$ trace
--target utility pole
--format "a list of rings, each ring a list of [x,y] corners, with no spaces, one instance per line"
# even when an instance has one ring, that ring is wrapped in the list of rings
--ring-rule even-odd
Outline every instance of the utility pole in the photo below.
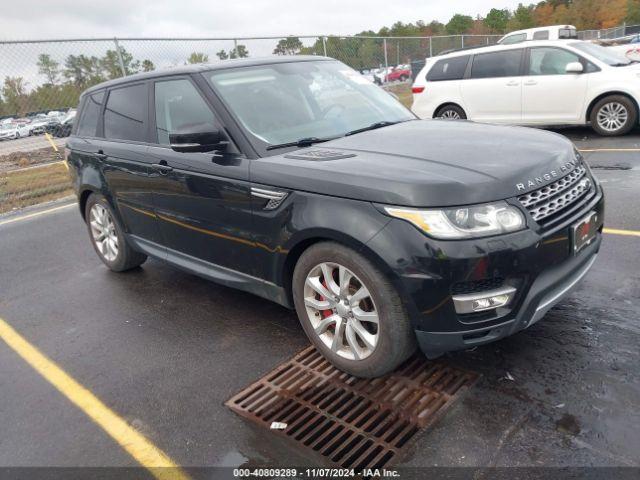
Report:
[[[123,77],[127,76],[127,74],[124,63],[121,50],[119,44],[119,43],[116,37],[114,37],[114,42],[118,59]]]

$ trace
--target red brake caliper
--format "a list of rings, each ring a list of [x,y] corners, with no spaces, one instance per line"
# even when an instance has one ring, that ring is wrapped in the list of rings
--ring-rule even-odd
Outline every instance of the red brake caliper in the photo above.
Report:
[[[330,309],[326,309],[328,310],[323,310],[322,309],[321,314],[323,318],[326,318],[332,315],[333,313],[334,312]],[[326,283],[326,279],[325,281],[324,277],[321,283],[327,290],[328,288]],[[320,295],[320,300],[326,300],[326,298],[324,296]]]

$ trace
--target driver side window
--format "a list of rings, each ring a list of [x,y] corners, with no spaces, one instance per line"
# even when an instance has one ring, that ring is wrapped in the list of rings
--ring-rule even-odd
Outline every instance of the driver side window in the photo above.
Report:
[[[209,126],[212,132],[215,128],[215,119],[214,114],[191,82],[187,78],[155,82],[155,107],[157,142],[161,145],[170,145],[169,134],[189,131],[191,127],[203,125]]]
[[[569,63],[580,62],[580,58],[571,52],[557,48],[541,47],[539,48],[532,48],[530,52],[530,58],[529,75],[562,75],[566,74],[566,68]]]

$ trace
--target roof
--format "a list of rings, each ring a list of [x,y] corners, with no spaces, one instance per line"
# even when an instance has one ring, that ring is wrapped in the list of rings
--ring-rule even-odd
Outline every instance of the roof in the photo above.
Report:
[[[560,40],[529,40],[507,45],[498,44],[490,46],[472,47],[452,51],[439,55],[433,58],[442,57],[457,56],[477,54],[521,48],[545,46],[557,46],[566,45],[582,41],[578,39],[562,39]]]
[[[297,55],[293,56],[286,55],[282,56],[276,56],[252,58],[232,59],[210,64],[201,64],[187,65],[179,67],[156,70],[149,72],[138,73],[100,83],[85,90],[82,95],[106,88],[116,86],[121,84],[161,77],[172,75],[186,75],[208,71],[221,70],[233,68],[297,62],[320,61],[335,60],[329,57],[308,55]]]

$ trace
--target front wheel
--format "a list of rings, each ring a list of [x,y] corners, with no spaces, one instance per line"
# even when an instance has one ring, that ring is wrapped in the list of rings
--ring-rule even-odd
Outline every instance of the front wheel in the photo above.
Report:
[[[617,136],[629,133],[637,123],[638,119],[638,113],[635,105],[629,98],[619,95],[612,95],[600,100],[594,107],[591,113],[590,119],[592,128],[599,134],[605,136]]]
[[[406,312],[397,291],[386,276],[358,252],[336,243],[324,242],[312,246],[302,254],[295,268],[292,286],[295,306],[300,321],[309,339],[334,366],[354,376],[370,378],[380,376],[394,369],[414,352],[416,347],[415,337]]]

